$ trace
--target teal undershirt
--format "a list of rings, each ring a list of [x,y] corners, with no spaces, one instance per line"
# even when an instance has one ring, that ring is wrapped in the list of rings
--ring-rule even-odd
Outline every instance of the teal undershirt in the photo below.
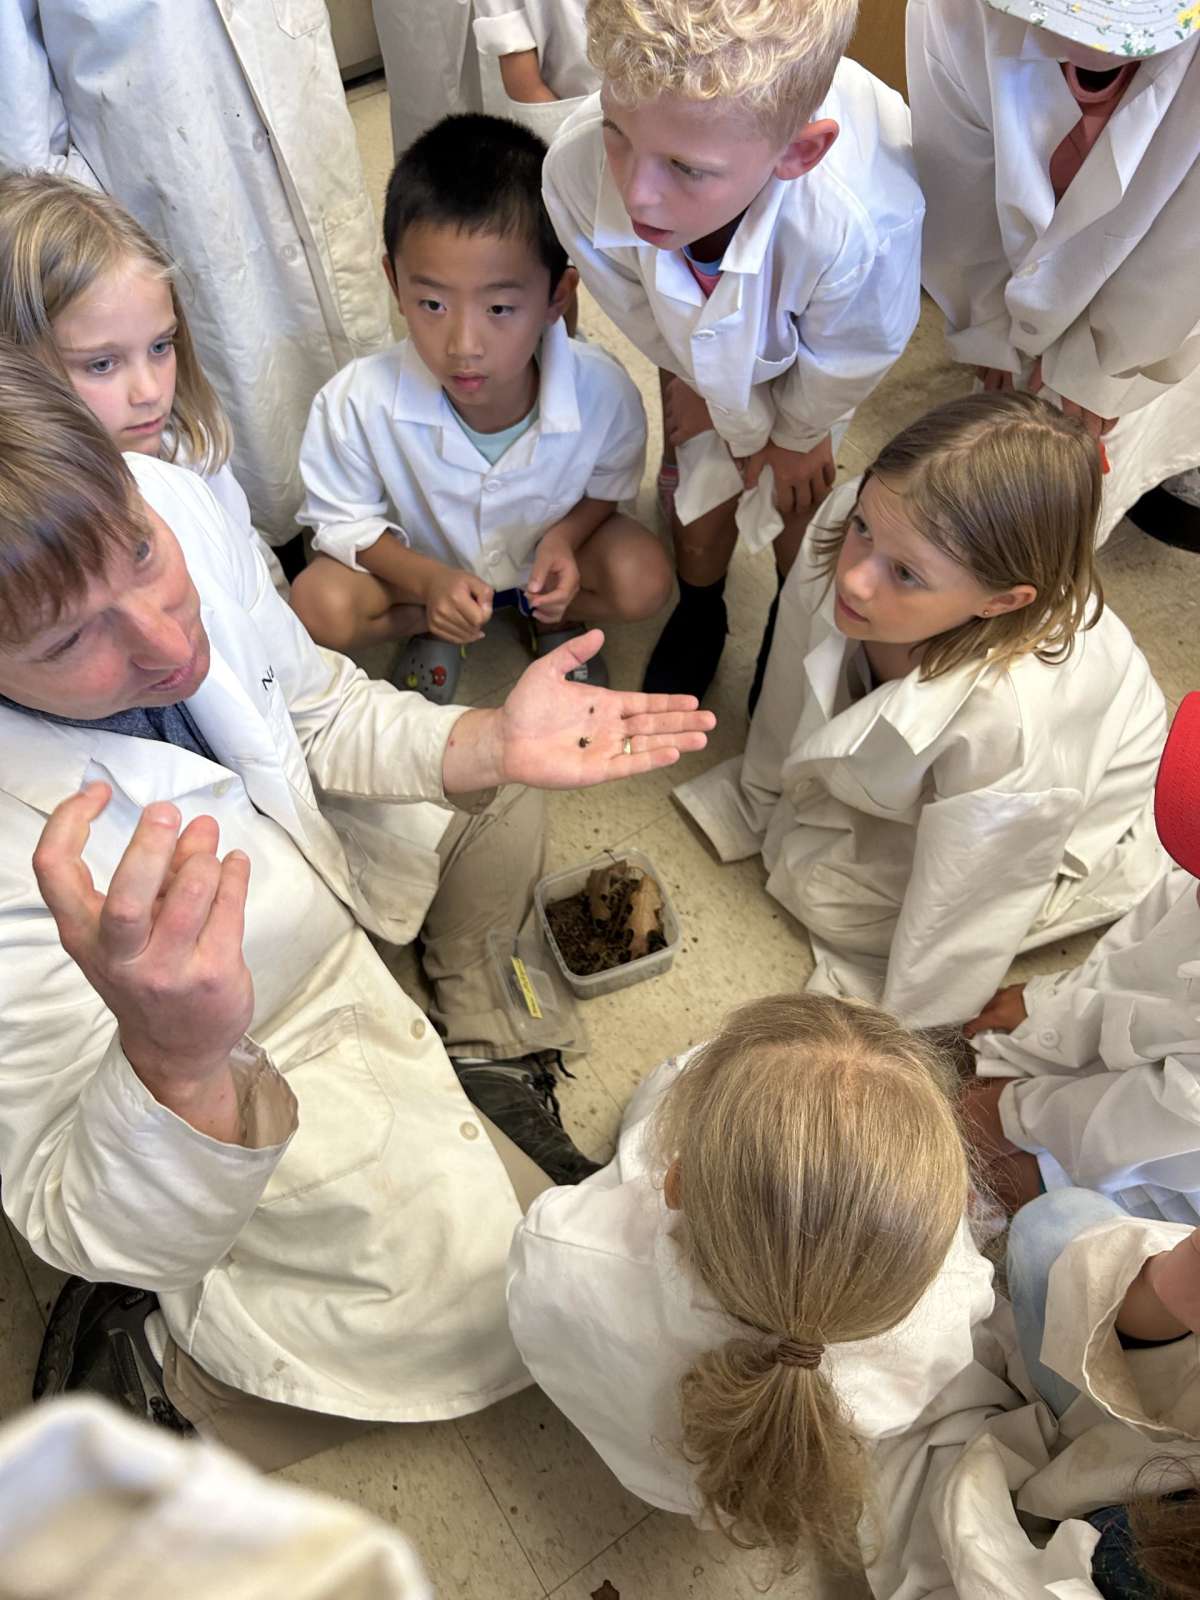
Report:
[[[480,432],[470,426],[455,409],[454,413],[457,421],[468,438],[490,465],[495,465],[507,451],[537,420],[539,408],[537,402],[526,416],[508,428],[495,432]]]

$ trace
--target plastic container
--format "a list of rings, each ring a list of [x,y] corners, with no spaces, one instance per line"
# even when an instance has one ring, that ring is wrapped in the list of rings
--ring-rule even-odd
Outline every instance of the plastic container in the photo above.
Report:
[[[588,1035],[572,991],[564,981],[549,950],[541,920],[532,912],[521,930],[494,931],[488,938],[494,981],[513,1030],[527,1051],[553,1049],[570,1056],[588,1051]]]
[[[681,942],[680,926],[663,880],[651,861],[635,848],[608,852],[584,864],[548,875],[540,880],[535,889],[535,906],[548,950],[562,979],[576,997],[584,999],[616,992],[646,979],[659,976],[671,968]],[[663,932],[667,943],[662,949],[593,975],[579,975],[569,969],[559,949],[546,915],[547,906],[584,890],[589,875],[595,869],[613,864],[622,860],[654,879],[661,891]]]

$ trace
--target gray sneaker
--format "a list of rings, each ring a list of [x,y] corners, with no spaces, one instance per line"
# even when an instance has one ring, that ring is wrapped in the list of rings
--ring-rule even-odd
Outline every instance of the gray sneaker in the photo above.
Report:
[[[485,1062],[451,1061],[463,1089],[470,1102],[506,1134],[556,1185],[575,1185],[602,1167],[582,1154],[564,1130],[556,1092],[557,1074],[570,1078],[559,1052],[549,1050],[514,1059]]]

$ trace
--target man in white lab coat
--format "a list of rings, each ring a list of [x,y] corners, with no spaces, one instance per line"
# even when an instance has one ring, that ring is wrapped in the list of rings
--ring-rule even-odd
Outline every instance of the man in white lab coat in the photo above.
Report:
[[[342,657],[318,650],[272,587],[263,562],[193,473],[140,455],[123,458],[64,384],[19,352],[0,351],[0,844],[0,1167],[6,1213],[44,1261],[81,1278],[156,1291],[165,1323],[159,1347],[137,1330],[142,1364],[162,1362],[166,1390],[186,1417],[275,1466],[314,1447],[296,1443],[295,1419],[428,1420],[471,1413],[528,1382],[507,1331],[501,1275],[530,1170],[459,1087],[520,1064],[451,1068],[442,1039],[387,971],[367,935],[401,943],[421,932],[445,1039],[457,1058],[506,1055],[487,981],[486,938],[498,906],[527,907],[541,844],[537,796],[492,785],[578,786],[649,770],[703,745],[711,714],[566,683],[564,676],[602,642],[595,632],[538,661],[499,711],[439,708],[366,677]],[[69,1296],[72,1317],[42,1363],[46,1387],[63,1387],[83,1323]],[[423,840],[410,813],[455,807],[454,794],[479,815]]]
[[[54,170],[106,190],[132,212],[178,261],[192,335],[233,425],[233,469],[251,504],[255,524],[272,545],[292,540],[301,491],[297,462],[303,429],[314,393],[346,362],[390,342],[387,298],[378,269],[377,232],[332,46],[324,0],[197,0],[175,5],[146,0],[8,0],[0,9],[0,166]]]
[[[1158,0],[1127,12],[1094,0],[915,0],[908,0],[908,71],[914,151],[927,206],[923,244],[922,282],[946,314],[952,354],[977,369],[985,385],[1039,388],[1081,414],[1105,444],[1109,464],[1099,536],[1102,540],[1142,494],[1200,462],[1200,277],[1194,267],[1195,219],[1200,207],[1200,39],[1197,8]]]
[[[1103,1192],[1133,1215],[1193,1224],[1200,1222],[1200,911],[1195,873],[1200,869],[1200,692],[1184,698],[1171,729],[1159,769],[1154,812],[1160,838],[1179,866],[1162,877],[1139,905],[1107,932],[1081,967],[1001,989],[966,1030],[978,1052],[977,1073],[990,1081],[967,1099],[969,1120],[982,1153],[991,1162],[1000,1195],[1014,1208],[1040,1192],[1070,1184]]]

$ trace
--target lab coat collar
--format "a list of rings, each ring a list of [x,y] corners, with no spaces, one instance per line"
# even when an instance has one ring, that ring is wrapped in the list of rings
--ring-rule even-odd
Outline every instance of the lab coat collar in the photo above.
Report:
[[[482,471],[492,470],[461,427],[447,395],[410,340],[404,342],[391,409],[392,418],[398,425],[413,424],[439,430],[442,456],[456,464]],[[561,318],[544,329],[538,352],[539,372],[538,417],[534,427],[541,433],[568,433],[582,430],[577,390],[575,353]]]
[[[3,764],[0,789],[45,815],[80,788],[92,762],[108,770],[130,800],[139,807],[187,795],[221,780],[232,770],[240,775],[253,804],[298,838],[304,830],[270,730],[230,666],[214,647],[208,676],[187,705],[217,762],[180,746],[119,733],[47,721],[33,715],[0,707],[0,748],[13,753]],[[212,638],[207,606],[201,612]],[[147,745],[147,751],[130,750],[131,743]]]
[[[886,721],[916,755],[923,752],[938,739],[972,693],[983,674],[991,670],[986,660],[922,682],[915,671],[904,678],[884,684],[844,710],[833,723],[837,698],[848,660],[857,643],[839,632],[834,619],[834,594],[832,584],[813,619],[813,642],[803,664],[809,688],[830,723],[822,738],[835,728],[836,736],[827,740],[832,755],[850,754],[859,747],[880,720]]]
[[[1187,74],[1200,40],[1200,36],[1172,50],[1139,60],[1138,69],[1112,116],[1119,119],[1120,140],[1110,137],[1111,121],[1088,157],[1088,184],[1071,183],[1055,211],[1054,223],[1071,234],[1111,208],[1127,186],[1162,118]],[[1078,120],[1078,111],[1062,77],[1054,47],[1043,29],[1007,17],[988,20],[1016,25],[998,28],[995,55],[1030,62],[1043,62],[1047,68],[1047,89],[1066,96],[1065,125],[1059,133],[1055,119],[1054,148]],[[1113,66],[1122,65],[1124,58],[1113,56]]]

